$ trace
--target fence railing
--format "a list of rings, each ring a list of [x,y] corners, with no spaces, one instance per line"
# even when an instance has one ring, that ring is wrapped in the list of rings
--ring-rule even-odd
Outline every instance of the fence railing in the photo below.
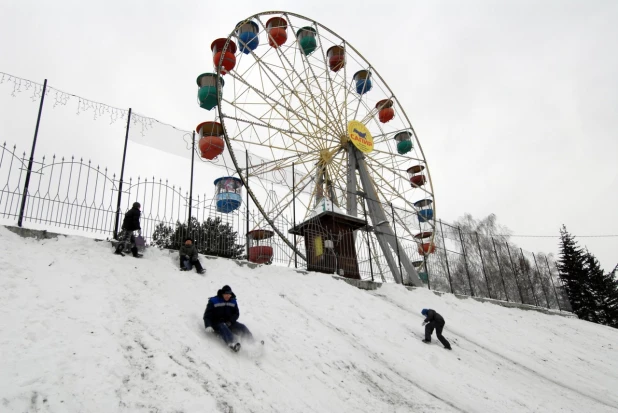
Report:
[[[287,240],[276,234],[262,241],[247,238],[248,230],[264,226],[264,220],[260,213],[242,206],[231,213],[220,212],[211,193],[194,194],[193,178],[184,189],[171,183],[166,179],[151,177],[126,177],[83,158],[37,156],[33,148],[30,156],[5,143],[0,148],[0,219],[9,224],[21,223],[32,227],[112,239],[124,212],[137,200],[142,206],[142,234],[151,245],[178,249],[186,237],[193,237],[199,252],[231,258],[249,258],[252,246],[270,253],[265,263],[339,274],[361,279],[388,282],[395,280],[387,259],[377,244],[376,229],[368,221],[358,229],[333,231],[319,226],[307,229],[304,236],[294,237],[290,232],[297,222],[286,210],[270,218],[282,234],[287,234]],[[401,246],[394,253],[400,263],[401,254],[407,254],[422,280],[431,290],[509,301],[562,310],[571,310],[558,276],[555,262],[545,255],[528,252],[512,244],[504,237],[463,230],[457,226],[439,220],[432,229],[432,253],[424,253],[421,234],[411,233],[411,227],[423,231],[416,212],[399,208],[389,204],[382,204]],[[126,143],[131,112],[112,108],[113,119],[127,119]],[[34,85],[33,99],[44,99],[46,89]],[[293,188],[293,193],[302,192],[303,188]],[[182,130],[184,146],[187,133]],[[97,112],[107,113],[97,105]]]

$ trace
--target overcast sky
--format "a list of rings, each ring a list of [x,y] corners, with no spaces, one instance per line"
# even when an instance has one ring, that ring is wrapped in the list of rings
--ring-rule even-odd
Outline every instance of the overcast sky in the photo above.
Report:
[[[563,223],[575,235],[618,234],[618,17],[618,1],[413,1],[409,2],[259,1],[210,2],[204,1],[56,1],[3,0],[0,4],[0,71],[41,82],[46,78],[56,88],[114,106],[129,108],[189,131],[208,118],[196,103],[196,76],[212,68],[210,44],[215,38],[226,37],[240,19],[264,10],[285,10],[304,15],[329,27],[360,51],[394,91],[418,134],[431,171],[439,217],[450,222],[467,212],[478,218],[493,213],[517,235],[554,235]],[[122,125],[106,131],[103,139],[92,130],[83,130],[78,138],[67,133],[61,144],[55,136],[53,149],[67,155],[78,149],[106,147],[91,158],[95,161],[116,168],[122,148]],[[587,245],[608,271],[618,262],[618,238],[579,238],[580,245]],[[19,136],[3,136],[1,140],[29,147],[36,115],[36,103],[33,111],[24,116]],[[557,238],[512,238],[527,250],[557,253]],[[145,155],[141,169],[156,168]],[[46,119],[42,119],[41,146],[53,139],[43,139]],[[4,92],[0,99],[6,114],[8,96]],[[137,147],[129,149],[144,154],[150,153]],[[110,128],[104,120],[101,128]]]

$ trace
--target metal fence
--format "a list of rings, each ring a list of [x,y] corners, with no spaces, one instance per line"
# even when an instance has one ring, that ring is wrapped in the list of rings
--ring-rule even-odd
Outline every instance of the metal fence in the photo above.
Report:
[[[116,111],[118,119],[127,119],[123,163],[118,173],[84,158],[35,156],[36,141],[46,89],[46,82],[33,93],[33,100],[40,99],[39,114],[30,157],[4,142],[0,149],[0,217],[5,223],[110,239],[114,237],[124,214],[136,200],[142,204],[142,233],[151,245],[178,249],[188,235],[193,238],[200,253],[232,258],[257,258],[251,254],[269,251],[264,257],[258,256],[258,262],[319,271],[381,282],[394,282],[387,260],[378,247],[374,229],[366,220],[357,229],[333,231],[318,225],[307,229],[304,236],[291,235],[290,231],[296,223],[296,217],[283,214],[270,218],[287,240],[276,234],[262,239],[249,236],[251,229],[260,228],[267,231],[260,213],[251,209],[251,203],[247,201],[238,209],[229,213],[220,211],[212,194],[194,194],[192,160],[190,181],[184,189],[158,177],[124,177],[127,144],[132,110],[121,113]],[[412,234],[405,222],[417,218],[417,213],[384,204],[383,208],[403,249],[394,251],[398,258],[405,253],[412,261],[422,281],[432,290],[509,301],[562,310],[571,310],[558,276],[556,265],[548,256],[528,252],[509,243],[506,238],[474,232],[465,232],[459,227],[440,221],[432,230],[432,253],[424,252],[422,233]]]

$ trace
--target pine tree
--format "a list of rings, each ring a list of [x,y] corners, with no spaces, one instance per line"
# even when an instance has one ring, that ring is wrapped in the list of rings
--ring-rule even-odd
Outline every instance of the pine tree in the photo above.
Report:
[[[594,297],[596,308],[596,312],[599,317],[599,323],[618,328],[618,284],[615,283],[611,274],[605,274],[595,256],[587,250],[584,256],[589,276],[589,280],[590,288]]]
[[[200,224],[194,216],[188,226],[187,223],[177,222],[175,228],[160,222],[154,229],[152,244],[160,248],[173,249],[178,250],[187,237],[191,237],[195,242],[196,247],[201,254],[218,256],[228,258],[243,258],[244,250],[244,246],[237,243],[238,234],[235,232],[230,224],[222,222],[221,217],[209,218]]]
[[[586,259],[585,255],[574,239],[568,232],[564,224],[560,231],[561,237],[561,245],[560,258],[558,264],[559,276],[562,280],[573,311],[579,318],[597,323],[600,321],[596,311],[597,307],[590,283],[589,275],[586,266]]]

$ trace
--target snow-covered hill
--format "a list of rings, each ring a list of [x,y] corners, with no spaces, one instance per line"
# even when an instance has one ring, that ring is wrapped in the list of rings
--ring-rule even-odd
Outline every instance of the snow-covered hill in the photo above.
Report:
[[[109,244],[75,236],[40,241],[24,239],[0,226],[0,412],[322,412],[618,412],[618,331],[583,321],[444,296],[440,297],[426,290],[409,291],[400,286],[388,285],[371,292],[360,290],[324,274],[302,274],[289,269],[267,265],[253,270],[229,260],[201,258],[207,269],[206,277],[178,271],[175,257],[167,252],[150,249],[142,260],[112,255]],[[207,301],[223,284],[231,285],[238,297],[242,320],[265,344],[234,354],[203,330],[202,316]],[[455,349],[447,352],[436,340],[430,345],[422,344],[421,308],[435,308],[447,321],[445,334]]]

